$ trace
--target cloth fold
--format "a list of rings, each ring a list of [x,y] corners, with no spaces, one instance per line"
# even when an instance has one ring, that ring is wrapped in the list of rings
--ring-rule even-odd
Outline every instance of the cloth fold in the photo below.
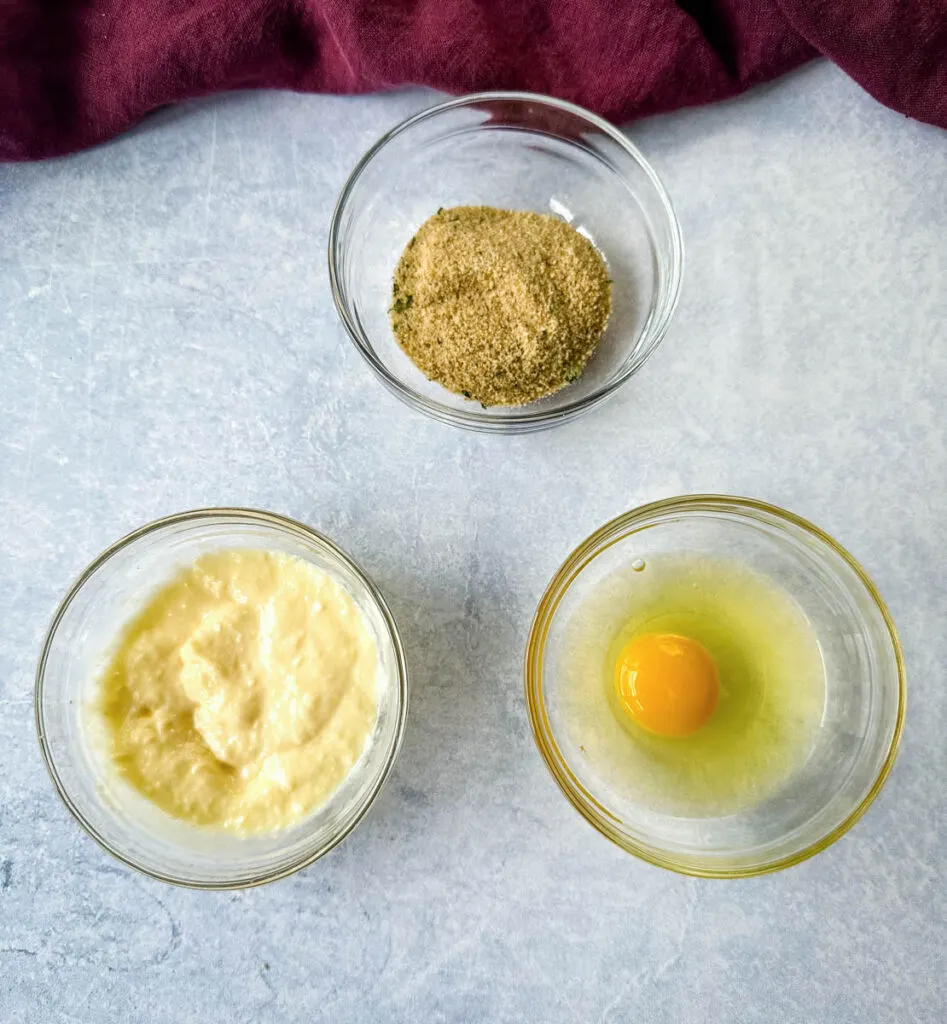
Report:
[[[0,161],[39,159],[80,149],[108,139],[160,106],[217,91],[261,87],[354,94],[416,83],[456,94],[490,88],[513,88],[552,94],[580,103],[619,123],[650,114],[725,98],[784,73],[821,53],[834,61],[878,100],[916,119],[947,127],[947,0],[476,0],[0,0]]]

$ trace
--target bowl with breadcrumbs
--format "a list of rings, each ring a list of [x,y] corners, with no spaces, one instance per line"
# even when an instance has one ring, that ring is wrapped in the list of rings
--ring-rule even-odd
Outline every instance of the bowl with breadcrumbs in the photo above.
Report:
[[[329,232],[329,271],[334,300],[345,329],[380,381],[406,404],[443,422],[486,432],[528,432],[569,420],[610,397],[643,366],[665,335],[680,294],[684,250],[679,225],[668,195],[655,172],[626,135],[598,116],[564,101],[527,93],[490,92],[454,99],[418,113],[386,133],[357,164],[340,195]]]

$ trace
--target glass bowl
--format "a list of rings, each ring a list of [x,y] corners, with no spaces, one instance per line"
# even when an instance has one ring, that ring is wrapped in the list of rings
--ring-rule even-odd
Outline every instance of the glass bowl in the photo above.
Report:
[[[860,818],[879,791],[892,766],[902,728],[905,704],[905,677],[900,646],[892,620],[874,585],[856,561],[830,537],[808,522],[779,508],[744,498],[708,495],[675,498],[644,506],[612,520],[581,544],[558,570],[540,602],[529,636],[525,669],[526,695],[535,740],[557,784],[577,810],[601,833],[626,850],[656,865],[702,877],[742,877],[766,873],[795,864],[830,846]],[[750,806],[718,817],[687,817],[648,806],[635,791],[635,779],[621,789],[603,778],[592,756],[570,731],[563,691],[563,655],[570,619],[597,588],[642,568],[652,557],[685,553],[731,559],[766,577],[797,603],[815,631],[825,673],[825,703],[808,756],[781,786]]]
[[[415,115],[385,134],[356,165],[338,200],[329,231],[329,274],[335,304],[346,330],[381,382],[404,402],[442,422],[489,432],[527,432],[569,420],[606,399],[642,367],[664,337],[678,300],[682,277],[683,249],[680,227],[664,187],[639,150],[608,122],[570,103],[527,93],[490,92],[448,101]],[[613,282],[613,313],[599,346],[581,378],[558,393],[525,406],[484,408],[427,380],[397,345],[389,321],[394,270],[404,249],[421,224],[439,208],[459,205],[484,205],[558,215],[590,238],[608,264]]]
[[[219,889],[250,886],[280,878],[309,864],[338,844],[364,816],[392,769],[404,731],[408,692],[406,665],[396,626],[381,594],[356,564],[330,541],[308,527],[271,513],[238,509],[204,509],[170,516],[136,530],[106,550],[79,577],[57,610],[45,640],[35,682],[35,714],[40,746],[53,782],[66,805],[89,834],[120,861],[160,880],[196,888]],[[176,572],[209,550],[244,547],[281,551],[307,560],[333,576],[357,602],[374,633],[386,683],[372,740],[353,770],[327,803],[293,827],[271,833],[242,837],[180,821],[160,810],[118,776],[110,761],[104,725],[94,712],[99,676],[123,624],[139,610],[147,596]]]

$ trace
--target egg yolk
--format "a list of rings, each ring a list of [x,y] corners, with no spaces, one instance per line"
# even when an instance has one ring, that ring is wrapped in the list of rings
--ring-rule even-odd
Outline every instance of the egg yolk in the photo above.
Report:
[[[648,633],[632,639],[619,654],[615,670],[615,689],[620,706],[634,722],[654,734],[670,737],[686,736],[700,729],[711,717],[717,704],[719,687],[716,665],[707,650],[699,643],[689,638],[671,633]]]

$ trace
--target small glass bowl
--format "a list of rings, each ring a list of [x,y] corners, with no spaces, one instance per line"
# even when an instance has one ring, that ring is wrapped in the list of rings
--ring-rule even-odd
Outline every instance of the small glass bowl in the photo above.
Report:
[[[891,617],[868,575],[844,549],[814,525],[777,507],[744,498],[702,495],[668,499],[628,512],[603,526],[569,555],[542,597],[530,632],[525,665],[526,697],[535,740],[557,784],[577,810],[601,833],[627,851],[658,866],[701,877],[747,877],[791,866],[827,848],[860,818],[880,790],[892,766],[901,733],[905,706],[905,678],[900,646]],[[798,603],[816,633],[825,670],[826,691],[822,720],[807,760],[780,789],[753,806],[727,816],[691,818],[656,812],[626,792],[618,793],[597,774],[595,765],[564,725],[558,666],[570,618],[591,593],[613,574],[638,570],[656,555],[687,553],[732,559],[769,578]]]
[[[404,730],[408,693],[406,664],[397,629],[382,595],[358,566],[330,541],[306,526],[270,513],[239,509],[203,509],[170,516],[138,529],[111,546],[82,573],[57,610],[47,634],[37,672],[35,692],[36,723],[43,756],[57,790],[71,812],[91,836],[120,861],[162,881],[201,889],[224,889],[251,886],[278,879],[311,863],[337,845],[365,815],[393,767]],[[330,801],[291,829],[244,837],[180,821],[163,812],[121,779],[111,764],[105,726],[94,710],[100,674],[124,623],[139,610],[150,593],[205,552],[225,548],[254,548],[278,551],[306,559],[333,576],[357,602],[374,632],[386,683],[373,736],[365,753]]]
[[[420,112],[385,134],[356,165],[339,198],[329,231],[329,274],[335,304],[346,330],[383,384],[407,404],[443,422],[487,432],[528,432],[569,420],[606,399],[641,368],[665,335],[679,296],[683,266],[681,230],[666,191],[651,166],[623,134],[598,116],[569,103],[529,93],[490,92],[455,99]],[[394,271],[402,252],[421,224],[440,207],[483,205],[558,215],[590,238],[607,262],[613,282],[613,311],[600,344],[580,379],[555,394],[523,407],[483,407],[430,382],[397,345],[389,320]]]

